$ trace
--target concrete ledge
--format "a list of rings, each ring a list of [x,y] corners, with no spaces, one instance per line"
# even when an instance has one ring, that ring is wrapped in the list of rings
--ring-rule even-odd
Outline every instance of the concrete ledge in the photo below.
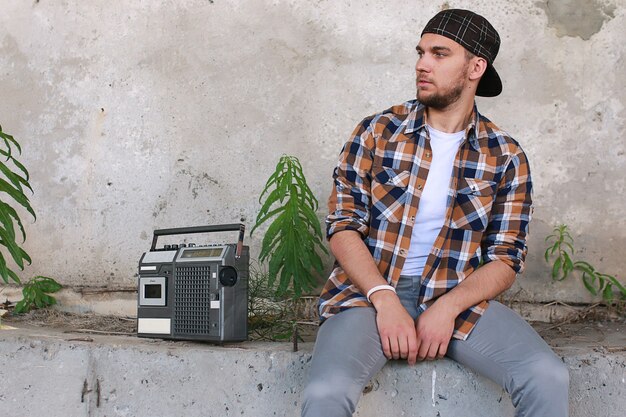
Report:
[[[23,328],[0,331],[0,414],[20,417],[44,414],[49,417],[84,416],[131,416],[135,417],[182,416],[298,416],[300,407],[300,396],[306,377],[312,344],[303,344],[299,352],[290,352],[291,344],[250,342],[222,347],[207,344],[69,333],[53,329]],[[514,416],[508,395],[493,383],[446,359],[409,367],[402,363],[390,363],[372,381],[361,401],[356,415],[363,417],[386,416],[457,416],[461,410],[465,417],[499,417]],[[605,329],[601,347],[593,333],[586,339],[556,341],[569,343],[555,348],[569,367],[571,376],[571,417],[623,417],[626,409],[626,338],[621,324],[614,329]]]

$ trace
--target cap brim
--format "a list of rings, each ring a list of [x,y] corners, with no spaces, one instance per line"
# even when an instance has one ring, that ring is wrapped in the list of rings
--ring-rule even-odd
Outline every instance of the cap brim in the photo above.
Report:
[[[502,83],[500,78],[492,64],[488,64],[487,68],[478,85],[476,93],[477,96],[488,97],[493,97],[499,95],[502,91]]]

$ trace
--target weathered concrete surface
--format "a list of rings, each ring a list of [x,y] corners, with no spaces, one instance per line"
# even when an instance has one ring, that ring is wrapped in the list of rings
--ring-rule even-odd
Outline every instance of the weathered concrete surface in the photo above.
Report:
[[[241,219],[251,227],[259,206],[257,197],[282,152],[300,157],[312,189],[322,202],[321,219],[337,153],[357,122],[367,115],[414,97],[414,48],[421,28],[441,7],[469,7],[490,18],[503,38],[496,64],[506,87],[497,99],[478,99],[481,110],[520,141],[529,155],[534,176],[536,207],[526,274],[514,290],[522,301],[592,301],[577,279],[553,285],[542,257],[543,240],[555,224],[566,222],[572,229],[581,256],[607,273],[620,274],[626,235],[626,199],[625,108],[626,0],[435,1],[411,4],[398,0],[375,0],[359,5],[351,1],[239,0],[183,0],[154,2],[3,0],[0,18],[0,92],[0,124],[24,145],[23,163],[31,170],[37,223],[28,223],[26,248],[36,262],[23,275],[49,274],[67,285],[126,287],[134,285],[136,265],[155,228],[236,222]],[[248,241],[257,255],[262,230]]]
[[[100,336],[62,332],[54,329],[26,328],[0,332],[0,413],[18,417],[44,414],[51,417],[80,416],[131,416],[135,417],[182,416],[294,416],[299,414],[300,396],[306,377],[312,345],[305,344],[298,353],[291,352],[289,344],[251,342],[225,347],[196,343],[163,341],[114,336]],[[357,416],[452,416],[461,413],[468,417],[504,417],[514,415],[508,395],[493,383],[466,370],[452,361],[443,360],[410,367],[400,363],[388,364],[372,381],[359,404]],[[599,332],[587,329],[567,340],[554,340],[555,349],[569,367],[571,376],[571,417],[622,417],[626,404],[626,338],[620,326]]]
[[[557,36],[577,36],[584,40],[588,40],[596,33],[600,31],[604,22],[614,18],[615,6],[597,1],[561,0],[544,0],[536,3],[545,11],[549,21],[548,27],[557,29]]]
[[[53,308],[66,312],[82,314],[85,313],[92,313],[102,315],[124,316],[137,317],[137,292],[135,287],[133,290],[105,290],[101,289],[69,287],[65,288],[54,294],[57,303]],[[19,300],[23,298],[21,288],[14,286],[6,286],[0,293],[0,302]]]

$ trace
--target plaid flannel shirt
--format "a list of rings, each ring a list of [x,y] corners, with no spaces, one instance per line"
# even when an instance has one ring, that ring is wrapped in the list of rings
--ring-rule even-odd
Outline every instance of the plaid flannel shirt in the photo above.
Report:
[[[527,249],[526,240],[532,209],[531,195],[532,185],[528,162],[518,143],[477,111],[475,106],[471,121],[465,131],[465,138],[456,156],[448,194],[445,221],[429,254],[422,276],[418,302],[419,310],[423,311],[440,296],[453,288],[482,264],[500,259],[517,273],[522,272]],[[340,231],[354,230],[360,233],[383,277],[395,287],[399,279],[409,248],[413,226],[432,158],[432,153],[423,104],[413,100],[366,118],[358,125],[349,141],[345,144],[334,172],[334,186],[329,199],[329,214],[327,218],[327,238]],[[319,310],[321,321],[347,308],[371,305],[336,262],[334,268],[320,296]],[[484,301],[462,313],[456,320],[453,337],[465,340],[489,304]]]

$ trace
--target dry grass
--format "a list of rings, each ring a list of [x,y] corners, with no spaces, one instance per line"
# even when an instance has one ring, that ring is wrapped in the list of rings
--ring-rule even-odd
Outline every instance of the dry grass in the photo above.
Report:
[[[93,314],[80,314],[64,312],[53,309],[41,309],[39,310],[34,310],[28,313],[19,315],[13,315],[3,321],[19,327],[19,324],[31,326],[51,327],[80,332],[89,332],[109,334],[127,334],[131,335],[136,333],[136,319],[113,316],[109,316]]]

